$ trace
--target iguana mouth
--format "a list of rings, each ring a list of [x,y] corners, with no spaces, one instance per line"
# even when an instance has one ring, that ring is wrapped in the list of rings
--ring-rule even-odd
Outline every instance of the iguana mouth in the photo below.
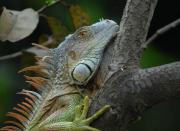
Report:
[[[96,28],[93,30],[95,30],[95,34],[98,34],[100,31],[102,34],[103,30],[105,34],[106,31],[112,30],[110,29],[114,28],[113,31],[113,35],[115,31],[116,32],[117,32],[119,28],[119,25],[115,22],[111,20],[106,19],[104,20],[99,21],[101,22],[101,25],[98,24],[100,23],[96,23],[92,25],[92,28]]]

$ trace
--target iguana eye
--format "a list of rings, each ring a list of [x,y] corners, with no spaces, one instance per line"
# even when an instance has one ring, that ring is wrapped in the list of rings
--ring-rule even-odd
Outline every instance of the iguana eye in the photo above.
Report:
[[[88,34],[89,33],[85,30],[79,32],[77,37],[80,38],[82,38]]]

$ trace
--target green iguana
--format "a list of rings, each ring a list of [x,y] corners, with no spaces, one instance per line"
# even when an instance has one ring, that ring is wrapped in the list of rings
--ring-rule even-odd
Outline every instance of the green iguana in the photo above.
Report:
[[[25,95],[25,102],[22,102],[15,107],[13,112],[6,113],[7,115],[16,119],[16,121],[11,120],[5,122],[6,126],[1,128],[0,130],[7,131],[17,131],[21,130],[26,131],[99,131],[99,130],[88,125],[109,109],[110,106],[106,105],[92,116],[88,118],[86,118],[89,107],[89,99],[86,92],[81,90],[82,89],[87,90],[86,85],[96,72],[100,64],[104,49],[110,40],[115,36],[117,32],[119,27],[114,21],[110,20],[102,20],[90,26],[84,26],[74,32],[76,33],[68,35],[62,43],[56,48],[47,50],[47,54],[43,57],[35,57],[38,61],[38,65],[24,68],[20,71],[33,71],[39,74],[44,77],[33,77],[25,76],[28,82],[34,86],[34,87],[39,89],[39,93],[35,92],[36,91],[22,90],[19,94]]]

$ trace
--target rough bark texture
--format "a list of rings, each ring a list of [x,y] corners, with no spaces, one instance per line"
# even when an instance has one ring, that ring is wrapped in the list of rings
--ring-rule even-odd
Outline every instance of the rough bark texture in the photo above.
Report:
[[[120,29],[114,42],[111,43],[107,49],[99,71],[95,80],[97,84],[100,89],[97,93],[92,101],[91,108],[89,114],[93,114],[96,110],[107,104],[111,105],[112,109],[92,125],[104,131],[123,131],[127,128],[131,121],[136,119],[142,112],[148,109],[153,105],[168,99],[171,97],[179,95],[180,83],[180,62],[173,63],[156,67],[145,69],[140,69],[139,64],[140,59],[143,51],[143,44],[146,38],[151,20],[158,0],[128,0],[120,24]]]

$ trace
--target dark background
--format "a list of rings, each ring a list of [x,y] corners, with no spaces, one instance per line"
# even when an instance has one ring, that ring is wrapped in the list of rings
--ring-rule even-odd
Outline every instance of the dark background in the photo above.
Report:
[[[21,89],[28,89],[31,87],[24,82],[23,75],[16,73],[24,66],[24,62],[21,57],[17,57],[9,60],[0,61],[0,123],[6,119],[5,114],[9,111],[11,111],[13,106],[22,98],[17,95],[16,96],[16,92],[21,91]],[[141,120],[135,122],[129,127],[129,131],[180,131],[180,98],[176,98],[157,105],[142,114]],[[179,46],[180,42],[180,25],[178,27],[164,34],[157,39],[146,49],[142,58],[141,63],[142,68],[152,67],[175,61],[180,60],[180,50]],[[97,21],[101,18],[106,18],[111,19],[119,23],[121,18],[123,9],[125,5],[125,0],[72,0],[64,0],[67,2],[73,4],[78,4],[89,15],[91,19],[91,24]],[[152,35],[156,30],[166,25],[171,22],[180,17],[179,0],[167,1],[163,0],[159,0],[151,25],[148,37]],[[5,42],[0,42],[0,56],[6,55],[30,47],[32,42],[36,42],[38,38],[42,32],[50,33],[45,21],[41,20],[37,28],[32,35],[25,39],[15,43]],[[44,5],[44,0],[38,0],[34,1],[32,0],[0,0],[0,6],[4,6],[9,9],[17,10],[21,10],[30,7],[36,10]],[[59,4],[48,9],[44,13],[50,16],[54,17],[58,19],[67,26],[69,32],[73,32],[74,30],[71,19],[65,8]]]

